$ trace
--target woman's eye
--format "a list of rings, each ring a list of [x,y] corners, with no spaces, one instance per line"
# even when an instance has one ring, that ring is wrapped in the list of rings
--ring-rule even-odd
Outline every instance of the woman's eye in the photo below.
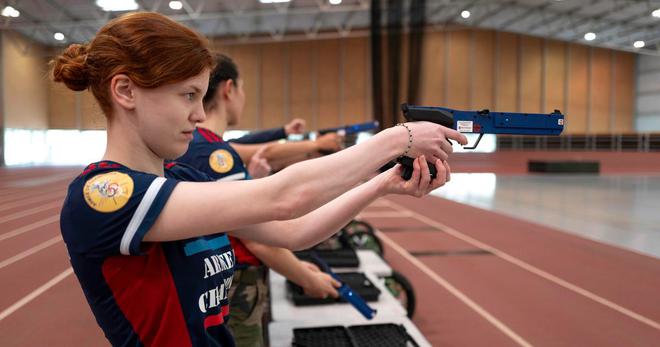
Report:
[[[195,93],[193,92],[189,93],[186,93],[186,97],[189,101],[193,101],[194,99]]]

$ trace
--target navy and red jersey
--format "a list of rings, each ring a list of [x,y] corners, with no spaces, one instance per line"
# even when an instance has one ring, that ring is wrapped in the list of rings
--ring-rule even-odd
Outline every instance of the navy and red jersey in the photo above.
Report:
[[[232,148],[230,144],[222,140],[222,137],[207,129],[201,127],[197,127],[193,134],[193,138],[186,153],[176,161],[187,164],[205,173],[217,181],[229,181],[251,179],[247,170],[239,154]],[[261,266],[261,261],[249,251],[245,245],[238,239],[230,236],[229,238],[235,253],[237,261],[237,268],[243,268],[250,265]]]
[[[223,233],[170,242],[147,242],[142,240],[158,217],[175,187],[179,181],[211,181],[208,176],[188,166],[173,163],[166,165],[164,177],[132,170],[116,162],[104,161],[90,165],[70,184],[61,214],[61,228],[73,268],[96,319],[109,341],[115,346],[234,346],[233,338],[224,323],[229,310],[227,294],[232,281],[235,258],[227,236]]]

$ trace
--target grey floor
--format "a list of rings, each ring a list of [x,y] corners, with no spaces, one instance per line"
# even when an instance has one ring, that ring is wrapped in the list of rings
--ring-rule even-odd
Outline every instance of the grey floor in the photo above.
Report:
[[[554,176],[536,175],[528,176],[498,175],[487,173],[478,174],[452,174],[452,181],[431,194],[455,201],[490,210],[556,228],[588,238],[660,258],[660,176],[638,176],[630,175],[620,176],[568,175]]]

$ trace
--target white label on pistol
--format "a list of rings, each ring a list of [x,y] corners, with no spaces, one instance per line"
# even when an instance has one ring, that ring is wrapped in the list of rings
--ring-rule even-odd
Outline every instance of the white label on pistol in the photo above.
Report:
[[[457,130],[462,133],[469,133],[473,132],[473,121],[458,121],[457,124]]]

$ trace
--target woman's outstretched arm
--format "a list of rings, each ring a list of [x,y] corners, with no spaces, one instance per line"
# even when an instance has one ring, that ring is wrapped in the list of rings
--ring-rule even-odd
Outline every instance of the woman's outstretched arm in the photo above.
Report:
[[[239,229],[246,226],[274,220],[286,220],[298,218],[327,203],[352,188],[387,162],[401,155],[409,147],[409,133],[404,127],[398,126],[384,130],[367,141],[331,155],[295,164],[274,175],[261,179],[249,181],[197,183],[181,182],[175,188],[155,223],[145,236],[145,241],[160,241],[175,240]],[[414,136],[407,155],[416,157],[424,154],[429,161],[446,160],[452,149],[446,138],[450,138],[463,143],[467,142],[465,136],[453,130],[432,123],[417,122],[407,124]]]

